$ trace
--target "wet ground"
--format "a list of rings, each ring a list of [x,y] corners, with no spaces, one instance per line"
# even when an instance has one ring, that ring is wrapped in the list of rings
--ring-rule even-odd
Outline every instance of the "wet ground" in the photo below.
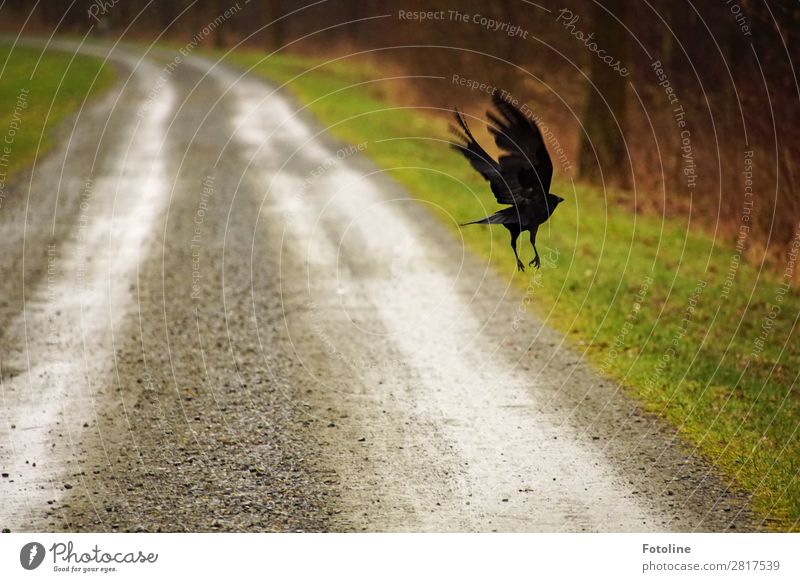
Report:
[[[115,90],[88,105],[61,130],[61,145],[15,181],[0,217],[5,245],[0,257],[0,375],[2,382],[0,425],[0,526],[18,531],[718,531],[755,529],[745,496],[731,491],[708,464],[694,456],[666,424],[641,412],[614,384],[591,371],[560,335],[544,326],[526,307],[536,294],[522,295],[465,250],[429,213],[363,157],[356,146],[335,142],[291,100],[262,81],[194,56],[167,72],[171,54],[144,55],[129,47],[112,51],[109,58],[120,74]],[[107,48],[84,46],[84,50],[105,55]]]

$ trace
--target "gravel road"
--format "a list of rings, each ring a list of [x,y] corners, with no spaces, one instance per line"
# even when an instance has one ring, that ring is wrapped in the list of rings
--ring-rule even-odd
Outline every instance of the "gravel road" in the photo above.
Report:
[[[535,298],[535,284],[524,297],[473,256],[434,217],[362,156],[369,144],[339,144],[283,93],[234,69],[192,56],[170,67],[174,54],[95,46],[80,49],[107,58],[120,74],[117,86],[61,127],[60,145],[12,183],[0,219],[5,245],[0,257],[0,411],[0,528],[30,531],[717,531],[758,529],[746,496],[733,490],[664,423],[640,411],[613,383],[593,373],[561,335],[547,328],[525,306]]]

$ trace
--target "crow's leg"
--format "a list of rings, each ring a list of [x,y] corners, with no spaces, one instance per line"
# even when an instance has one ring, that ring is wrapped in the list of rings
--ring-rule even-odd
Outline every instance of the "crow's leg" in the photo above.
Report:
[[[519,258],[517,248],[517,240],[520,233],[519,225],[515,224],[505,224],[511,235],[511,246],[514,252],[517,264],[518,271],[525,271],[524,266]]]
[[[537,230],[530,230],[530,236],[531,244],[533,248],[535,255],[533,259],[529,264],[529,266],[534,266],[539,270],[541,263],[540,258],[538,252],[536,248],[535,242]]]

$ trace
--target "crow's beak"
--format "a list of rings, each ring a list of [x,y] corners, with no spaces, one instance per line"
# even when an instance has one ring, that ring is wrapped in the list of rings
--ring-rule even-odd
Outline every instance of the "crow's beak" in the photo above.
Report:
[[[556,196],[558,203],[560,203],[564,201],[566,199],[562,198],[564,197]]]

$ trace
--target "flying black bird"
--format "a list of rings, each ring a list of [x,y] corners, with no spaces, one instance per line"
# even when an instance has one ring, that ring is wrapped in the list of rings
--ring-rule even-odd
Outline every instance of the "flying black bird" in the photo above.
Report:
[[[455,108],[454,113],[459,127],[451,127],[451,131],[460,141],[451,143],[451,147],[464,155],[472,165],[489,183],[498,203],[510,205],[488,217],[464,224],[503,224],[509,231],[518,269],[525,271],[517,251],[517,240],[521,232],[528,231],[535,256],[529,264],[539,268],[541,263],[536,246],[536,236],[539,225],[547,221],[563,198],[549,192],[553,169],[552,163],[538,126],[511,103],[506,92],[496,93],[491,97],[497,112],[487,111],[490,132],[494,135],[495,143],[503,152],[498,161],[493,160],[474,138],[462,114]]]

